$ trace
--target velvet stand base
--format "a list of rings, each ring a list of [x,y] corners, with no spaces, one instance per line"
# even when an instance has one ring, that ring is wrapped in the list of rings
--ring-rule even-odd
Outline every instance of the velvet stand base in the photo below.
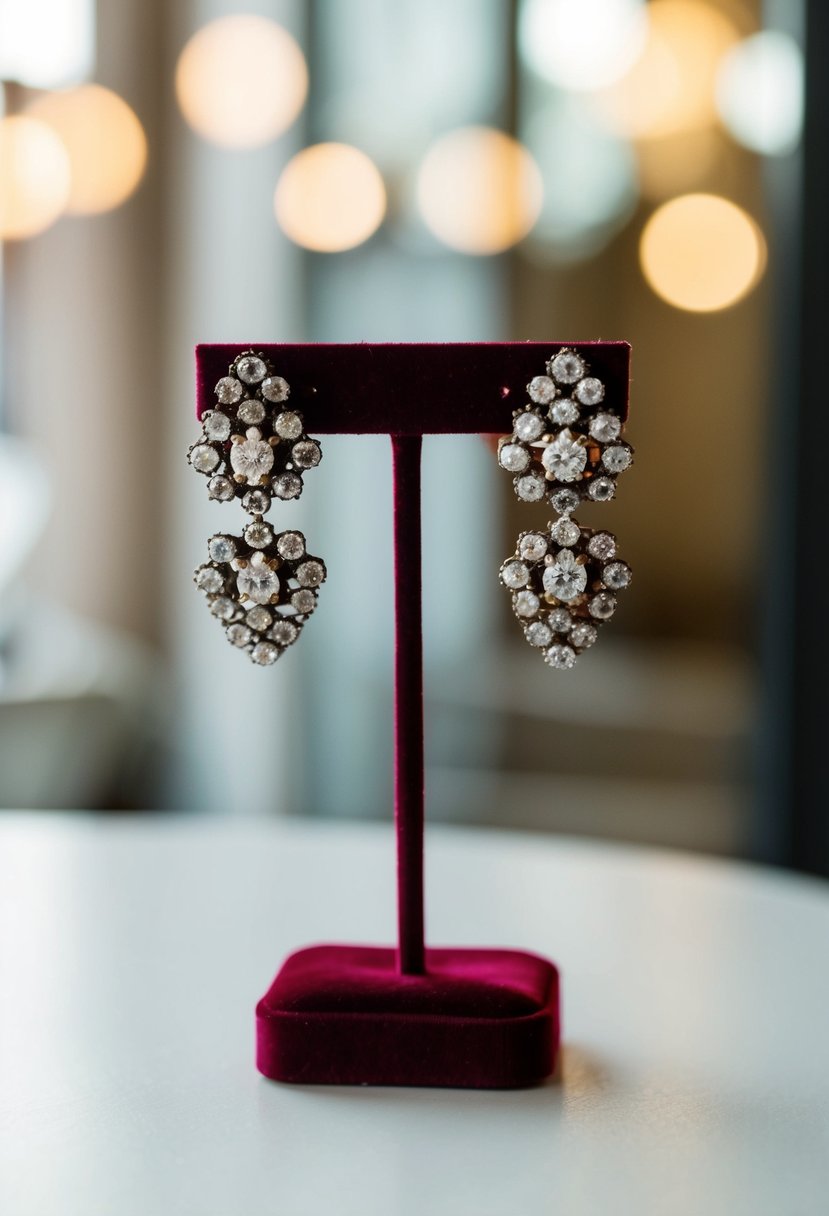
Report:
[[[477,1088],[520,1088],[538,1083],[554,1071],[559,1039],[559,989],[557,968],[549,961],[528,953],[510,950],[445,948],[427,950],[425,975],[399,975],[394,949],[343,945],[320,945],[291,954],[257,1008],[257,1068],[266,1076],[278,1081],[307,1084],[387,1085]]]

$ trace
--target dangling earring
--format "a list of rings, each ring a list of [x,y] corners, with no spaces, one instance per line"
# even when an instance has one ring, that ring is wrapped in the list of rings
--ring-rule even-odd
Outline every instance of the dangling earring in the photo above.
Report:
[[[513,433],[499,442],[498,460],[501,467],[513,474],[516,497],[525,502],[549,501],[560,517],[545,529],[520,534],[514,555],[501,565],[500,582],[511,591],[513,611],[523,626],[528,643],[542,651],[545,661],[554,668],[569,669],[581,653],[595,643],[599,626],[616,612],[616,594],[631,582],[631,568],[616,556],[617,540],[611,533],[582,527],[571,516],[582,500],[605,503],[615,497],[617,476],[632,464],[633,449],[621,439],[622,419],[605,404],[605,385],[591,374],[582,355],[565,346],[548,361],[545,375],[535,376],[526,388],[531,402],[513,413]]]
[[[240,497],[242,508],[253,517],[240,536],[216,534],[208,542],[209,561],[196,569],[193,580],[206,597],[210,611],[224,626],[228,640],[261,666],[272,665],[295,640],[317,604],[317,590],[327,577],[324,562],[307,553],[304,534],[296,530],[276,533],[264,518],[274,499],[291,500],[301,496],[304,473],[321,462],[321,445],[305,433],[302,415],[287,406],[291,387],[260,355],[248,350],[237,357],[215,388],[216,406],[202,416],[202,437],[187,451],[191,467],[208,477],[208,497],[224,503]]]

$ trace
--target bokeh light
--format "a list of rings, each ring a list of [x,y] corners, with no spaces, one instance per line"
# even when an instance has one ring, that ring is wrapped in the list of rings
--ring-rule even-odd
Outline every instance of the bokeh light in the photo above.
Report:
[[[648,219],[640,240],[640,261],[646,279],[656,294],[675,307],[689,311],[708,312],[726,308],[745,296],[759,280],[765,267],[765,242],[757,224],[745,211],[729,200],[711,194],[687,194],[664,204]]]
[[[751,36],[732,49],[723,60],[718,79],[716,96],[720,115],[729,132],[744,146],[766,155],[786,154],[794,149],[799,141],[802,127],[804,98],[804,69],[802,51],[794,40],[783,33],[769,30]]]
[[[289,238],[301,247],[320,252],[339,252],[361,245],[377,230],[384,218],[386,207],[386,192],[379,170],[365,153],[352,146],[339,143],[321,143],[302,150],[287,163],[278,181],[274,198],[274,209],[279,225]]]
[[[45,123],[29,116],[13,116],[0,120],[0,239],[20,239],[34,236],[49,227],[64,211],[70,191],[70,167],[68,155],[58,135]]]
[[[694,190],[698,191],[717,181],[729,154],[728,139],[714,126],[672,135],[637,141],[634,146],[638,169],[639,191],[644,199],[657,202]]]
[[[543,190],[541,173],[533,157],[517,140],[495,129],[483,127],[464,127],[448,133],[432,144],[421,163],[417,178],[417,202],[425,224],[437,238],[452,248],[469,254],[488,255],[504,251],[523,239],[534,226],[542,208]]]
[[[249,148],[263,145],[283,133],[300,113],[307,94],[308,74],[304,56],[295,39],[279,25],[266,18],[241,14],[220,18],[204,26],[191,37],[181,52],[176,69],[176,92],[183,115],[192,128],[207,140],[226,148]]]
[[[147,143],[142,125],[129,105],[115,93],[99,85],[91,84],[64,92],[46,94],[31,105],[28,112],[50,126],[60,137],[69,155],[71,181],[67,210],[74,214],[97,214],[118,207],[135,191],[144,173],[147,157]]]
[[[524,0],[520,10],[519,29],[519,49],[525,61],[539,76],[560,87],[576,91],[596,89],[610,84],[622,77],[639,55],[644,45],[647,27],[646,8],[642,0]]]

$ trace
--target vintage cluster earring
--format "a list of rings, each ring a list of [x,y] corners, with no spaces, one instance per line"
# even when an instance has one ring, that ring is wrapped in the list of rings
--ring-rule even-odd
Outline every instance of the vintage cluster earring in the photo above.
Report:
[[[305,472],[319,464],[322,454],[319,443],[306,435],[302,414],[288,406],[290,386],[258,353],[242,351],[215,387],[216,406],[202,416],[202,435],[188,450],[188,460],[194,469],[208,478],[208,497],[224,503],[239,497],[242,507],[252,518],[240,535],[216,534],[208,542],[208,560],[193,573],[196,585],[206,596],[210,612],[223,624],[227,638],[236,647],[247,651],[253,662],[265,666],[273,664],[296,639],[317,604],[318,589],[327,576],[323,561],[307,553],[304,535],[296,529],[277,533],[264,518],[274,499],[286,501],[300,497]]]
[[[622,419],[605,404],[605,385],[591,373],[583,356],[566,346],[549,358],[544,375],[536,375],[526,387],[530,402],[513,413],[513,434],[499,441],[498,464],[513,475],[516,497],[525,502],[549,501],[559,516],[544,529],[520,534],[514,555],[502,564],[499,580],[511,592],[513,610],[530,645],[539,649],[550,667],[570,669],[580,654],[595,643],[599,626],[615,614],[616,595],[632,581],[630,567],[617,557],[617,540],[611,533],[582,527],[572,516],[582,501],[607,502],[615,497],[617,477],[632,464],[633,449],[621,439]]]

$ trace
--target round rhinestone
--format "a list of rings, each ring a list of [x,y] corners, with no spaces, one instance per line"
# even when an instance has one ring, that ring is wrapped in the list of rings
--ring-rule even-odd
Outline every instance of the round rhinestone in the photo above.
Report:
[[[572,644],[582,649],[586,649],[593,645],[597,638],[597,630],[592,626],[586,623],[578,623],[571,631],[569,639]]]
[[[515,612],[519,617],[528,618],[535,616],[539,610],[540,602],[538,596],[530,591],[526,590],[520,592],[513,597],[513,607]]]
[[[285,473],[273,478],[272,485],[276,496],[282,500],[289,500],[298,497],[302,489],[302,481],[296,474],[290,473]]]
[[[564,602],[570,602],[581,596],[587,586],[587,571],[584,565],[578,562],[571,549],[562,549],[554,562],[544,569],[543,584],[545,592]]]
[[[202,420],[205,434],[211,441],[223,442],[228,439],[231,430],[230,419],[224,414],[218,411],[211,411],[204,415]]]
[[[262,382],[262,394],[269,401],[277,403],[287,400],[290,394],[290,387],[287,381],[283,378],[279,376],[269,376]]]
[[[567,609],[555,609],[549,614],[548,623],[553,630],[558,633],[565,633],[569,632],[573,624],[573,619]]]
[[[303,425],[302,418],[296,413],[288,411],[280,414],[275,418],[273,423],[274,429],[277,435],[284,439],[297,439],[302,435],[303,429]]]
[[[506,443],[499,449],[498,460],[502,468],[514,473],[523,472],[528,466],[530,462],[530,454],[524,447],[517,443]]]
[[[262,553],[257,551],[251,558],[247,565],[238,571],[237,578],[237,585],[239,593],[255,603],[262,605],[270,603],[274,598],[279,596],[280,586],[279,577],[276,571],[268,562]]]
[[[589,604],[589,609],[590,615],[599,620],[605,620],[611,618],[616,608],[616,600],[614,596],[606,592],[600,592],[592,598]]]
[[[545,426],[543,419],[536,413],[532,411],[528,411],[517,416],[514,420],[514,435],[523,442],[531,442],[537,439],[544,432]]]
[[[238,419],[246,425],[257,425],[265,418],[266,412],[265,408],[260,401],[253,399],[248,399],[241,403],[237,412]]]
[[[602,575],[602,579],[606,586],[613,590],[620,590],[628,586],[631,580],[631,572],[630,568],[626,563],[619,561],[615,561],[610,563],[603,568]]]
[[[251,654],[251,658],[256,664],[265,666],[273,664],[279,658],[280,652],[277,646],[268,641],[261,641],[254,646]]]
[[[283,619],[278,619],[274,625],[270,635],[273,640],[280,646],[285,647],[293,643],[296,639],[299,633],[298,627],[291,621]]]
[[[291,459],[296,466],[302,468],[312,468],[319,464],[321,457],[321,450],[318,444],[311,440],[304,440],[294,445],[291,452]]]
[[[563,350],[553,358],[548,366],[549,373],[558,381],[567,384],[575,383],[583,377],[585,370],[585,364],[581,357],[571,350]]]
[[[538,534],[530,533],[521,538],[519,546],[519,551],[522,557],[528,560],[535,561],[542,559],[547,554],[547,542],[545,536]]]
[[[205,444],[199,444],[194,447],[190,454],[190,461],[193,467],[199,472],[206,473],[213,471],[219,463],[220,459],[219,455],[212,446]]]
[[[572,546],[576,544],[580,538],[581,532],[580,526],[568,518],[564,517],[556,522],[551,529],[551,535],[554,541],[560,545],[567,546]]]
[[[267,375],[267,368],[263,360],[253,355],[244,355],[236,361],[236,372],[240,379],[249,385],[259,383]]]
[[[264,514],[269,510],[271,503],[270,495],[264,490],[260,489],[254,489],[246,493],[242,500],[243,509],[250,514]]]
[[[550,409],[549,413],[552,420],[557,423],[565,426],[569,426],[577,420],[579,416],[578,406],[569,398],[562,398],[554,403]]]
[[[602,561],[607,561],[615,556],[616,550],[616,542],[615,537],[611,534],[605,532],[595,534],[588,542],[587,548],[590,555]]]
[[[548,405],[553,401],[556,391],[553,380],[548,376],[539,375],[533,378],[527,386],[527,390],[531,400],[539,404]]]
[[[603,502],[610,501],[615,495],[615,483],[611,478],[605,477],[598,477],[591,480],[588,489],[588,494],[592,501]]]
[[[232,560],[236,554],[236,545],[233,539],[227,536],[219,535],[211,538],[208,544],[209,554],[212,560],[217,562],[226,563]]]
[[[591,420],[589,430],[590,436],[602,443],[608,443],[618,438],[621,431],[621,420],[614,415],[607,413],[599,413]]]
[[[239,621],[227,627],[226,635],[231,643],[235,646],[242,648],[248,645],[251,639],[251,631],[248,626]]]
[[[541,621],[533,621],[525,627],[525,636],[530,645],[537,647],[545,647],[549,645],[552,640],[553,635],[549,626],[545,623]]]
[[[216,594],[223,588],[224,581],[218,570],[211,566],[204,566],[197,571],[195,580],[198,588],[204,592],[210,594]]]
[[[587,377],[579,382],[574,391],[575,396],[582,404],[590,406],[598,404],[603,399],[605,390],[601,381],[594,377]]]
[[[585,467],[587,459],[586,449],[573,435],[569,430],[565,429],[560,432],[554,441],[545,447],[542,456],[542,462],[545,468],[558,482],[571,482],[579,479]]]
[[[220,501],[229,501],[235,496],[235,490],[232,482],[226,475],[217,475],[208,481],[208,493],[210,498]]]
[[[537,502],[543,499],[546,487],[545,479],[537,474],[533,473],[517,478],[514,484],[517,496],[521,500],[527,502]]]
[[[511,560],[502,567],[501,576],[504,585],[512,589],[518,589],[524,587],[529,580],[529,571],[524,562],[516,560]]]
[[[218,596],[210,602],[210,610],[212,614],[221,620],[226,621],[231,620],[235,613],[236,609],[236,605],[233,600],[225,596]]]
[[[607,470],[612,473],[619,473],[627,469],[631,462],[632,456],[631,450],[624,445],[616,445],[605,449],[602,455],[602,463]]]
[[[263,549],[267,547],[273,539],[273,531],[270,525],[262,521],[254,521],[247,526],[244,531],[244,537],[246,541],[252,548],[259,549]]]
[[[283,559],[292,560],[296,560],[302,557],[305,551],[305,545],[304,538],[300,532],[285,532],[277,538],[277,551]]]
[[[259,632],[263,632],[271,625],[272,619],[271,613],[264,607],[257,605],[248,610],[246,616],[246,620],[249,626]]]
[[[580,500],[579,494],[572,490],[565,489],[561,489],[551,495],[550,501],[555,510],[561,514],[568,514],[578,507]]]
[[[291,603],[297,612],[304,615],[313,611],[316,604],[316,598],[314,594],[311,590],[303,589],[295,592],[291,597]]]
[[[576,659],[576,654],[571,646],[564,644],[555,644],[546,651],[544,656],[545,660],[551,667],[562,670],[570,669],[574,666]]]
[[[248,485],[255,485],[268,474],[274,463],[274,454],[272,446],[263,440],[258,430],[251,428],[242,442],[234,443],[230,452],[230,462],[235,474],[243,478]]]
[[[319,562],[314,560],[310,560],[298,565],[296,572],[296,579],[302,587],[317,587],[323,582],[325,575],[325,571],[323,565]]]
[[[241,399],[243,392],[242,386],[236,378],[231,376],[227,376],[220,379],[216,385],[215,390],[215,394],[218,400],[223,404],[234,404]]]

